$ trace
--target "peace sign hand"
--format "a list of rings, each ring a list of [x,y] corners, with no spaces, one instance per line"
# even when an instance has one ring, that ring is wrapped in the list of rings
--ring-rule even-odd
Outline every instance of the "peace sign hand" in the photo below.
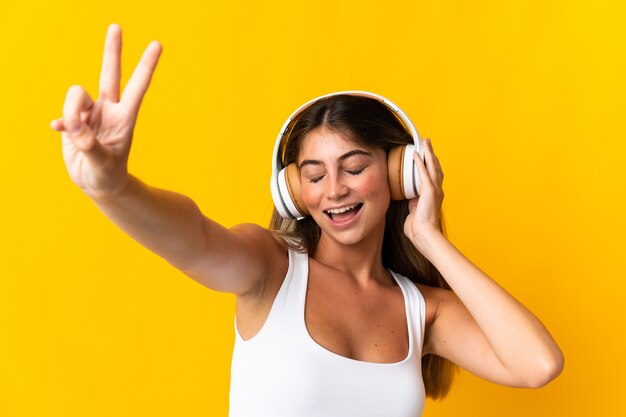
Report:
[[[427,239],[434,234],[442,234],[439,228],[441,208],[444,195],[442,185],[444,176],[438,158],[435,156],[430,139],[425,139],[423,143],[425,147],[424,155],[426,160],[424,162],[416,151],[414,155],[419,176],[420,184],[419,197],[409,200],[409,213],[405,221],[404,228],[405,234],[420,251],[425,247]]]
[[[68,89],[63,109],[63,117],[52,121],[50,125],[52,129],[62,133],[63,156],[70,178],[86,193],[92,198],[111,197],[122,190],[128,178],[127,164],[134,128],[142,100],[147,90],[158,61],[162,48],[159,42],[151,42],[145,50],[120,99],[121,28],[116,23],[108,27],[100,79],[100,96],[95,102],[81,86],[74,85]]]

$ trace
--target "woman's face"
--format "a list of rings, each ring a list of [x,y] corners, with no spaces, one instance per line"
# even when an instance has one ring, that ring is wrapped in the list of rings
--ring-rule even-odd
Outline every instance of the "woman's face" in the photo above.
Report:
[[[387,176],[387,160],[385,151],[381,148],[372,148],[352,142],[339,133],[321,127],[312,131],[306,135],[302,142],[297,162],[300,172],[303,200],[313,218],[320,227],[324,236],[346,245],[356,244],[369,237],[380,239],[384,233],[385,217],[390,201],[390,194]]]

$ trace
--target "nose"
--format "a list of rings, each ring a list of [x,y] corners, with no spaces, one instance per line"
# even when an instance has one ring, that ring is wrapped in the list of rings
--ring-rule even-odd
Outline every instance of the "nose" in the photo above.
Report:
[[[334,200],[340,199],[349,193],[349,187],[345,184],[343,179],[341,175],[329,175],[328,190],[328,198]]]

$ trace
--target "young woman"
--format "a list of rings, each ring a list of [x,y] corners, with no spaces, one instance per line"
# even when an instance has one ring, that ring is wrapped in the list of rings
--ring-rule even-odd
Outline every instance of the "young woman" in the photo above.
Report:
[[[226,229],[203,215],[195,203],[183,195],[148,186],[126,171],[136,117],[162,49],[157,42],[150,43],[120,98],[121,29],[111,24],[107,34],[100,84],[100,96],[95,103],[79,85],[68,89],[62,118],[52,121],[51,128],[62,133],[63,156],[71,178],[117,226],[189,276],[212,289],[236,294],[236,337],[231,376],[230,416],[420,416],[426,395],[441,399],[448,392],[456,365],[494,383],[517,387],[542,387],[561,373],[564,357],[552,337],[536,317],[471,262],[446,239],[441,210],[443,173],[430,141],[419,141],[385,103],[368,94],[334,94],[307,105],[290,126],[289,138],[278,145],[279,168],[289,165],[291,173],[287,184],[304,216],[303,220],[285,219],[275,210],[270,230],[249,223]],[[395,175],[388,162],[392,149],[414,142],[420,153],[414,153],[420,197],[391,201],[390,177]]]

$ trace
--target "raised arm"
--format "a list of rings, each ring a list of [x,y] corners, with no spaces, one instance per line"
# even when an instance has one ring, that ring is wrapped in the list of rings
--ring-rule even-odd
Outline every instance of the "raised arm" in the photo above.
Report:
[[[63,109],[63,117],[51,122],[51,128],[62,133],[63,156],[70,177],[111,221],[140,243],[206,286],[215,290],[243,294],[257,289],[268,275],[274,273],[271,269],[280,251],[280,245],[266,229],[251,225],[243,225],[229,230],[208,219],[191,199],[183,195],[149,186],[128,173],[127,166],[134,128],[142,100],[148,88],[162,49],[158,42],[149,43],[120,98],[121,28],[112,24],[107,31],[100,82],[100,96],[95,102],[81,86],[69,87]]]
[[[454,291],[424,287],[424,296],[437,306],[435,317],[430,325],[424,345],[424,354],[432,353],[448,359],[472,373],[493,382],[509,386],[534,388],[543,386],[558,376],[563,367],[564,359],[558,346],[540,320],[499,285],[477,267],[450,243],[437,228],[439,211],[443,197],[442,184],[444,174],[428,140],[425,155],[426,167],[420,158],[416,158],[422,187],[419,200],[410,202],[410,213],[405,224],[405,232],[419,251],[436,267]]]

